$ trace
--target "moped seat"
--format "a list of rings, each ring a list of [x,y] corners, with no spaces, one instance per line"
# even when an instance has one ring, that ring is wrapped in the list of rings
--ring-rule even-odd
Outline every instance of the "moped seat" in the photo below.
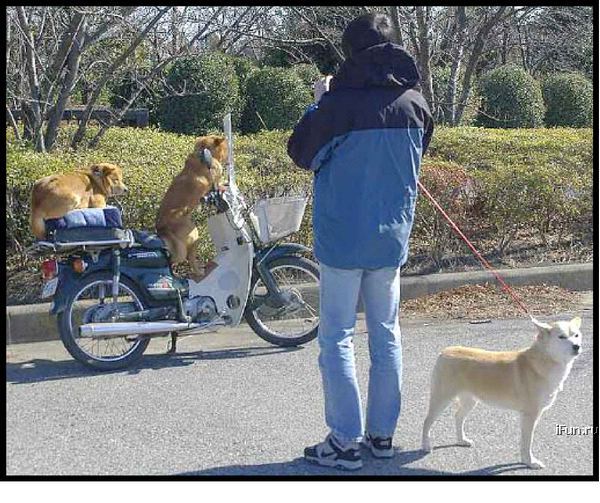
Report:
[[[133,234],[134,238],[136,244],[148,249],[167,249],[166,243],[155,234],[153,234],[147,231],[133,230]]]

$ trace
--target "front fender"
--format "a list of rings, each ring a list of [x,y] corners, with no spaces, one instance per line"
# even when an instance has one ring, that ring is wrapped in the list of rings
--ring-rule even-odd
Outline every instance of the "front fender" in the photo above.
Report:
[[[270,295],[271,301],[276,308],[285,305],[286,300],[282,298],[281,293],[269,270],[268,264],[283,257],[296,256],[304,254],[312,254],[312,250],[304,245],[293,243],[282,243],[269,248],[255,250],[252,285],[260,278],[264,283]]]
[[[312,250],[304,245],[296,243],[284,243],[276,245],[274,248],[266,248],[258,250],[255,250],[255,263],[259,264],[266,260],[270,261],[275,260],[284,256],[293,255],[300,255],[305,253],[312,254]]]

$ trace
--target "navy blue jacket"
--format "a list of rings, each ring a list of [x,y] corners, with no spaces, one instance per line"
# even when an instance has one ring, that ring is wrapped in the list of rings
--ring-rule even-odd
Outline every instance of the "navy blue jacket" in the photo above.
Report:
[[[331,81],[329,92],[324,94],[318,104],[311,105],[295,128],[288,142],[288,154],[298,166],[315,172],[313,210],[314,254],[319,261],[333,267],[348,269],[373,269],[399,266],[405,263],[408,255],[408,242],[413,223],[417,192],[417,182],[421,161],[432,135],[433,121],[426,101],[418,90],[419,73],[412,57],[400,46],[384,42],[361,51],[345,61]]]

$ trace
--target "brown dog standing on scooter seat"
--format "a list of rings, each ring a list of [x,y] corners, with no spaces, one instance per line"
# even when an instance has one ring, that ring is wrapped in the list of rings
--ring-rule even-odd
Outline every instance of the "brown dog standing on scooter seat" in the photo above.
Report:
[[[226,138],[214,134],[197,138],[193,152],[188,155],[183,171],[174,178],[161,203],[156,223],[157,234],[166,244],[169,251],[171,264],[176,264],[187,260],[193,271],[192,278],[197,280],[203,276],[196,255],[196,245],[199,239],[198,230],[192,220],[191,215],[194,209],[198,207],[202,199],[210,190],[213,185],[217,185],[222,175],[222,164],[226,159],[228,154]],[[209,149],[212,159],[207,160],[203,153],[205,149]]]
[[[31,213],[30,222],[32,231],[36,238],[43,240],[46,236],[44,220],[61,217],[71,210],[86,208],[104,208],[108,197],[120,195],[128,191],[123,181],[123,175],[120,166],[108,163],[98,163],[85,168],[79,169],[71,173],[50,175],[36,181],[33,187],[31,201]]]

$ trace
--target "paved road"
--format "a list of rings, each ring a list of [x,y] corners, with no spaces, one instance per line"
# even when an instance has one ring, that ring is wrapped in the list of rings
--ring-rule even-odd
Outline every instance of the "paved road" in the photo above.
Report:
[[[51,342],[7,346],[7,475],[37,475],[266,475],[342,475],[346,473],[307,464],[301,458],[303,447],[321,440],[326,435],[316,341],[302,348],[288,350],[271,346],[252,334],[247,328],[182,339],[177,356],[164,356],[166,339],[155,340],[137,369],[95,375],[72,360],[59,343]],[[443,322],[419,319],[403,322],[404,368],[403,409],[394,440],[397,454],[393,460],[374,460],[365,452],[365,467],[350,476],[373,475],[411,476],[452,475],[591,475],[593,470],[593,435],[556,435],[556,424],[584,427],[593,424],[593,323],[591,293],[579,314],[583,313],[584,352],[578,359],[553,408],[545,413],[537,430],[534,453],[548,466],[544,471],[531,471],[518,462],[519,425],[516,413],[479,405],[466,424],[467,435],[475,441],[472,448],[455,447],[451,410],[447,410],[433,428],[434,452],[426,457],[419,449],[421,425],[426,411],[430,371],[437,354],[444,347],[455,343],[492,349],[515,349],[527,345],[533,336],[533,328],[527,319],[495,320],[488,324],[470,324],[466,321]],[[364,322],[360,319],[355,341],[361,390],[367,390],[368,353]],[[566,318],[574,313],[562,313],[552,319]]]

